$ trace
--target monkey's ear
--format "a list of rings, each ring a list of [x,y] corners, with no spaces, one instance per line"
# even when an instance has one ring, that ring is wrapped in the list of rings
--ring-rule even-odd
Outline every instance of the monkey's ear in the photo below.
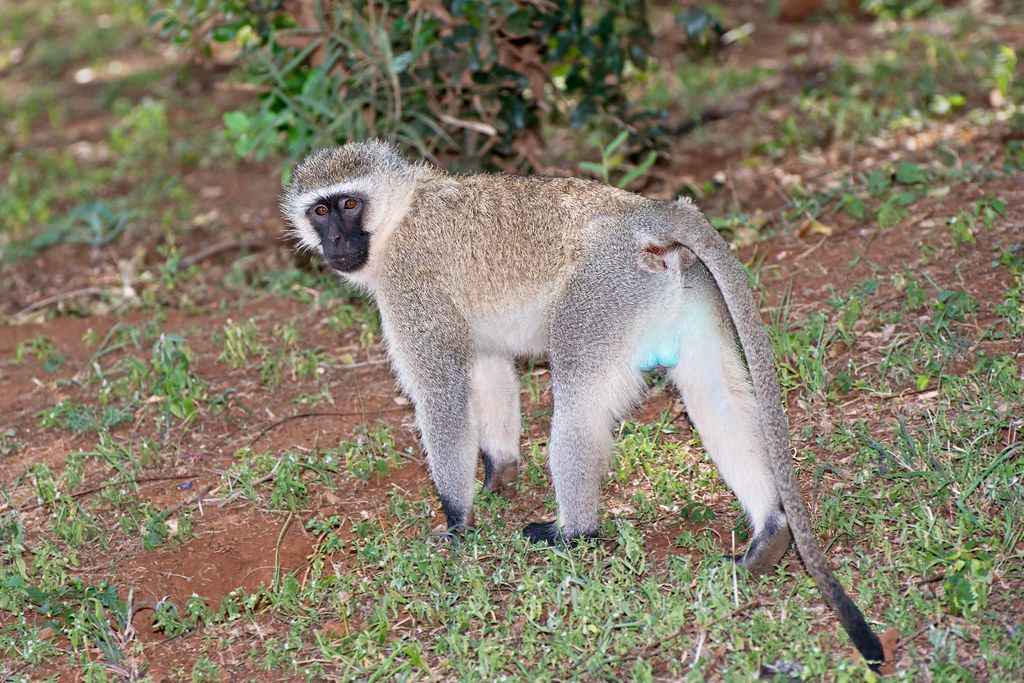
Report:
[[[670,268],[677,268],[681,271],[686,269],[696,261],[696,256],[692,251],[681,245],[670,245],[666,246],[654,245],[648,245],[637,254],[637,263],[641,270],[653,273],[663,272]]]

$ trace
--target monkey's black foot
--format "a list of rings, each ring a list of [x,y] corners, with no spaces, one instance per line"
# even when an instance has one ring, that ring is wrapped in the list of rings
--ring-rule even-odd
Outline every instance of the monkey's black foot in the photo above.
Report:
[[[750,543],[746,552],[732,558],[753,574],[758,576],[771,572],[788,550],[792,537],[789,527],[781,513],[777,517],[773,517]]]
[[[559,542],[560,538],[559,530],[555,521],[550,521],[546,522],[532,522],[525,526],[522,533],[532,542],[537,543],[546,543],[549,545],[555,545]]]
[[[583,539],[597,537],[597,532],[582,533],[567,535],[558,528],[556,520],[546,522],[534,522],[530,523],[523,529],[523,533],[531,542],[538,543],[545,543],[552,546],[564,543],[572,545]]]
[[[483,491],[494,492],[507,497],[511,492],[511,486],[519,475],[519,464],[515,462],[498,463],[485,451],[483,454],[484,474]]]

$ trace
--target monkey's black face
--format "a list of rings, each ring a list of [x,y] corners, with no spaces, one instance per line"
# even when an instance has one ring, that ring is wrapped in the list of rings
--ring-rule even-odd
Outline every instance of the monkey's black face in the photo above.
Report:
[[[369,257],[370,234],[363,229],[365,197],[353,195],[335,195],[321,198],[307,208],[307,217],[319,236],[323,251],[324,260],[329,267],[340,272],[355,272],[365,265]]]

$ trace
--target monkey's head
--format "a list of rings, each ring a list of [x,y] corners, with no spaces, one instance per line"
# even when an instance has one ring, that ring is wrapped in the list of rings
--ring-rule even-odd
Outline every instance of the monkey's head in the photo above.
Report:
[[[415,167],[402,158],[394,147],[382,141],[373,140],[324,149],[309,155],[295,167],[290,184],[285,188],[281,203],[282,212],[293,227],[291,234],[298,239],[300,247],[320,253],[326,265],[337,272],[352,276],[365,268],[370,260],[374,243],[382,242],[388,231],[400,221],[406,210],[416,178]]]

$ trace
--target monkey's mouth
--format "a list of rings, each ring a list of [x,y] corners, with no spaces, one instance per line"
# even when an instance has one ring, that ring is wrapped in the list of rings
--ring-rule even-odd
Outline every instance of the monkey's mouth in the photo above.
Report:
[[[334,270],[342,272],[351,272],[360,268],[366,263],[366,255],[361,253],[356,252],[354,253],[339,255],[335,255],[325,258],[326,265]]]

